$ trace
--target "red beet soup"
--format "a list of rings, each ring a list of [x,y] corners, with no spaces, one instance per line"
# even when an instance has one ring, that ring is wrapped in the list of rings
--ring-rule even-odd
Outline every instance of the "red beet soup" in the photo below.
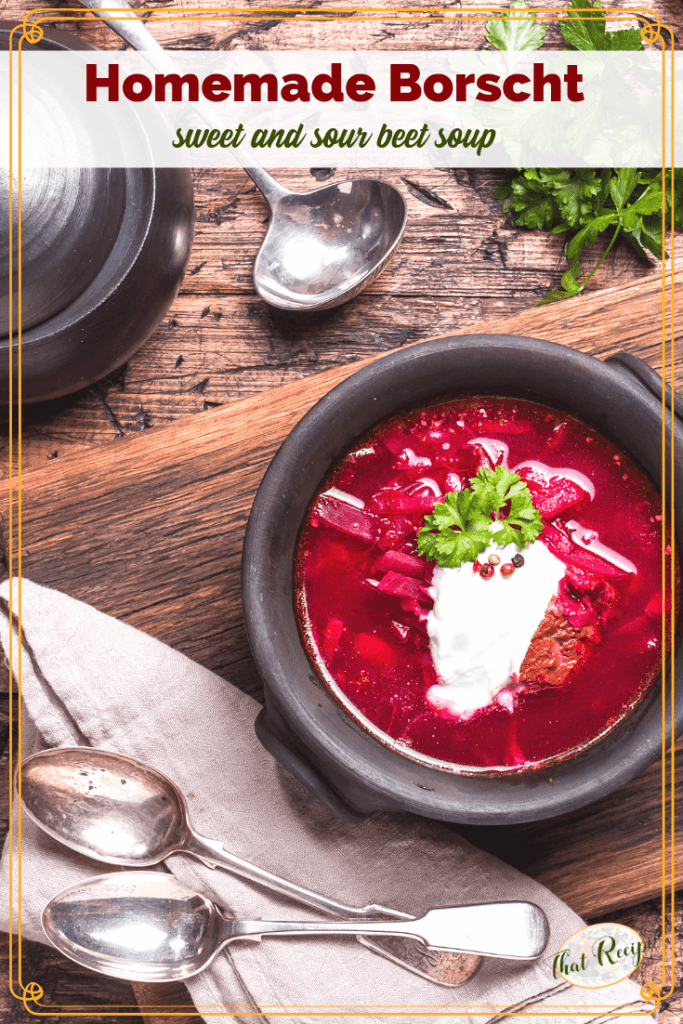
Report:
[[[372,734],[401,752],[444,768],[494,772],[527,770],[572,755],[607,732],[635,707],[658,675],[662,664],[662,504],[656,489],[632,460],[601,435],[570,415],[533,402],[486,396],[462,398],[392,418],[365,436],[335,467],[309,508],[299,542],[296,561],[297,619],[308,655],[340,703]],[[673,556],[667,539],[666,562]]]

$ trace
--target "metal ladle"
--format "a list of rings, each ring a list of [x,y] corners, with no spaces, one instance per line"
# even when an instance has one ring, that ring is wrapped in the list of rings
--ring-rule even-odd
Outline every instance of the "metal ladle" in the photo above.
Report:
[[[134,758],[90,747],[62,747],[39,752],[25,759],[21,766],[21,797],[26,813],[42,830],[74,851],[105,863],[143,869],[160,863],[173,853],[189,853],[210,868],[219,867],[337,918],[361,920],[370,917],[383,917],[390,920],[412,920],[411,915],[375,904],[359,908],[344,904],[279,877],[228,852],[220,842],[202,837],[191,827],[184,795],[167,776]],[[479,956],[443,954],[429,950],[411,941],[358,936],[362,944],[416,974],[451,988],[467,982],[481,963]]]
[[[351,299],[377,277],[392,255],[405,229],[407,214],[405,200],[399,191],[389,184],[376,179],[357,179],[329,185],[306,193],[295,193],[283,187],[262,167],[243,167],[269,203],[271,215],[268,230],[256,259],[253,276],[256,291],[268,304],[290,311],[308,311],[329,309]],[[163,73],[179,73],[174,62],[125,0],[80,0],[135,50],[144,52],[150,61]],[[191,104],[209,125],[222,131],[225,127],[205,100]],[[111,17],[102,10],[118,7],[123,17]]]
[[[126,872],[100,876],[72,885],[50,901],[43,913],[42,922],[47,937],[62,953],[83,966],[105,974],[134,981],[164,982],[188,978],[204,970],[225,946],[240,939],[258,940],[267,935],[291,936],[356,934],[359,922],[277,922],[233,920],[208,899],[181,884],[172,875],[159,872]],[[546,947],[550,930],[544,913],[533,904],[509,902],[430,910],[423,917],[402,922],[366,921],[360,926],[366,934],[411,937],[438,949],[454,951],[471,950],[487,956],[528,960],[538,959]]]

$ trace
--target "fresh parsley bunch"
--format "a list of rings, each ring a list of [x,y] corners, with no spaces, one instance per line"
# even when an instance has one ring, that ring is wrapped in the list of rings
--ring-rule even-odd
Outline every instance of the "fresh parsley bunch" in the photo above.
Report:
[[[640,257],[663,259],[662,214],[670,214],[673,194],[675,212],[673,225],[683,228],[683,172],[666,172],[664,212],[662,208],[662,171],[642,169],[532,169],[523,170],[496,189],[495,198],[501,199],[516,225],[528,228],[572,233],[564,249],[569,265],[561,280],[561,288],[548,293],[543,304],[581,293],[621,234],[627,239]],[[630,28],[608,33],[604,13],[599,0],[570,0],[566,19],[561,23],[560,30],[570,49],[588,51],[643,50],[639,28]],[[501,18],[487,22],[487,41],[500,50],[534,50],[542,46],[546,29],[537,25],[526,0],[513,0]],[[584,277],[580,259],[584,248],[592,246],[603,232],[611,232],[607,248],[596,265]]]
[[[521,548],[538,537],[543,527],[541,516],[533,504],[529,488],[519,476],[506,468],[500,466],[493,469],[484,468],[470,480],[470,489],[447,493],[442,501],[436,504],[432,513],[425,517],[425,524],[417,533],[418,553],[444,567],[459,568],[464,562],[473,561],[493,542],[502,547],[513,543]],[[501,515],[501,510],[509,505],[507,515]]]

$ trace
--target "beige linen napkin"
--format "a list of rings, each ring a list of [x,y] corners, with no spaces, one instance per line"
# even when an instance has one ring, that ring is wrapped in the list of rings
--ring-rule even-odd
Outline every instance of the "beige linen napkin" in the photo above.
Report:
[[[342,824],[321,807],[262,749],[252,730],[258,703],[215,675],[156,640],[62,594],[24,580],[22,608],[23,645],[24,757],[31,753],[29,733],[39,746],[92,745],[143,759],[171,777],[186,794],[194,827],[208,837],[222,840],[231,852],[310,888],[357,906],[377,902],[419,915],[431,907],[501,900],[532,900],[544,909],[552,925],[547,957],[533,964],[488,959],[471,982],[456,990],[434,985],[365,949],[354,938],[266,938],[262,943],[234,943],[208,970],[187,982],[190,993],[204,1018],[218,1022],[227,1008],[237,1020],[256,1009],[278,1021],[307,1024],[320,1012],[347,1012],[349,1021],[495,1021],[509,1008],[529,1005],[539,1016],[520,1018],[548,1023],[568,1020],[553,1013],[576,1009],[583,1021],[602,1019],[607,1010],[639,1002],[639,987],[628,980],[608,989],[584,990],[553,980],[552,955],[581,924],[580,919],[544,887],[474,847],[441,825],[407,814],[385,814],[356,825]],[[39,917],[46,902],[69,884],[113,869],[67,850],[36,829],[24,815],[22,851],[23,936],[45,942]],[[232,910],[236,917],[301,920],[319,917],[315,912],[221,870],[211,870],[188,857],[174,855],[166,865],[180,880]],[[8,582],[0,588],[0,638],[6,652],[9,646]],[[2,930],[17,926],[8,920],[8,849],[2,862]]]

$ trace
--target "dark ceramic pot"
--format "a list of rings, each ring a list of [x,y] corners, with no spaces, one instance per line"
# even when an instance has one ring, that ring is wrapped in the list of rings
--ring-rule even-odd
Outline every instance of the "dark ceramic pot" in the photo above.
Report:
[[[277,453],[257,493],[248,525],[243,556],[243,598],[246,623],[253,654],[265,688],[265,707],[257,719],[256,732],[265,747],[325,804],[343,818],[356,819],[378,811],[401,810],[447,821],[475,824],[502,824],[543,819],[579,808],[617,789],[654,761],[661,753],[661,680],[656,683],[634,711],[601,740],[559,764],[513,775],[475,776],[440,769],[401,755],[366,732],[339,703],[311,665],[300,639],[294,607],[293,565],[297,540],[309,503],[333,466],[361,435],[395,413],[464,394],[498,394],[538,401],[576,415],[630,454],[657,486],[661,486],[661,379],[650,367],[627,353],[604,362],[558,344],[520,337],[477,335],[442,339],[404,349],[357,372],[323,398],[296,426]],[[677,416],[666,418],[667,444],[674,443],[676,535],[683,537],[683,426]],[[683,727],[683,686],[676,693],[674,731]],[[676,640],[677,668],[683,669],[682,645]]]
[[[22,397],[27,403],[52,399],[83,388],[125,363],[158,326],[176,294],[190,254],[194,221],[193,193],[190,172],[186,169],[53,167],[25,171],[22,180]],[[39,139],[58,136],[78,140],[86,132],[69,106],[69,96],[60,94],[60,83],[38,79],[26,91],[25,132],[37,134]],[[4,172],[0,198],[0,402],[9,398],[9,291],[13,292],[13,328],[17,327],[17,180],[14,184],[14,281],[9,281],[9,180]],[[23,50],[93,50],[92,46],[65,32],[48,29],[37,44],[23,43]],[[127,129],[143,147],[148,144],[141,125],[135,116]],[[8,50],[12,23],[0,23],[0,49]],[[101,128],[116,149],[115,130],[104,113]],[[17,397],[16,368],[12,396]]]

